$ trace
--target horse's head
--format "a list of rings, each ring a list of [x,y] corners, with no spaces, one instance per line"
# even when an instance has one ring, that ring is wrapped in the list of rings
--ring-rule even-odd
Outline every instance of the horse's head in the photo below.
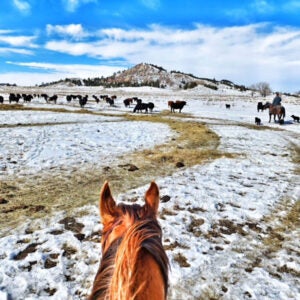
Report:
[[[109,186],[108,182],[105,182],[101,190],[100,195],[100,201],[99,206],[101,218],[103,226],[103,231],[101,243],[102,243],[102,251],[105,252],[110,246],[113,242],[120,238],[124,236],[129,227],[134,224],[136,220],[152,219],[156,219],[159,203],[159,191],[158,187],[155,182],[152,182],[150,186],[145,195],[145,202],[142,206],[137,204],[129,205],[121,203],[117,205],[115,201],[112,196]]]
[[[106,181],[101,189],[99,206],[101,219],[103,224],[102,241],[102,259],[97,273],[95,277],[91,294],[89,299],[117,299],[121,300],[136,299],[157,299],[165,300],[168,288],[168,273],[169,265],[168,258],[162,244],[162,232],[157,220],[157,214],[159,202],[159,190],[155,182],[152,182],[145,195],[145,202],[142,206],[137,204],[129,205],[121,203],[117,205],[112,196],[111,191]]]
[[[262,109],[264,110],[270,108],[271,104],[270,102],[265,102],[267,103],[263,104]]]

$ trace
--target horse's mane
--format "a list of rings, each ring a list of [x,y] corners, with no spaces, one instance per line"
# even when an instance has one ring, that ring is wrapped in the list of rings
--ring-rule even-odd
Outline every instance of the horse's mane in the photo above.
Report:
[[[136,268],[138,259],[146,253],[151,255],[158,265],[161,271],[164,282],[165,295],[167,295],[168,281],[168,270],[169,264],[167,256],[163,248],[161,240],[162,234],[161,228],[156,219],[152,218],[140,219],[141,213],[139,204],[130,206],[120,204],[119,206],[125,213],[136,221],[129,227],[124,236],[114,241],[104,253],[102,258],[101,263],[95,278],[95,282],[92,294],[90,300],[96,299],[123,300],[134,299],[147,282],[142,282],[140,286],[136,286],[138,274]],[[113,295],[109,293],[113,287]]]
[[[111,245],[106,252],[103,253],[102,259],[99,268],[95,277],[95,280],[93,290],[91,295],[89,298],[89,300],[103,299],[107,299],[106,295],[114,269],[114,264],[115,256],[121,239],[117,239],[119,240],[114,241]]]

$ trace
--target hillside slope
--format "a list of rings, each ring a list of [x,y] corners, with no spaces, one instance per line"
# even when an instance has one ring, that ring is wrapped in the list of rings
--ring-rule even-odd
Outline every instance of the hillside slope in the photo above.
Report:
[[[126,86],[143,86],[145,85],[158,87],[163,88],[181,88],[186,89],[195,87],[201,85],[205,87],[210,89],[217,90],[220,85],[223,85],[240,90],[245,90],[245,87],[237,85],[228,80],[224,80],[218,81],[214,79],[202,78],[197,77],[191,74],[187,74],[182,72],[173,70],[169,72],[162,67],[156,66],[152,64],[141,63],[127,70],[125,70],[107,78],[108,83],[117,86],[123,85]]]
[[[152,64],[140,63],[131,68],[116,73],[108,77],[100,77],[84,79],[78,78],[68,78],[56,82],[44,83],[41,87],[63,84],[69,86],[92,86],[115,87],[131,87],[148,86],[167,89],[189,89],[199,87],[212,91],[228,89],[242,92],[248,90],[242,85],[238,85],[228,80],[222,80],[218,81],[214,79],[204,78],[200,78],[193,75],[184,73],[179,71],[168,71],[161,67]]]

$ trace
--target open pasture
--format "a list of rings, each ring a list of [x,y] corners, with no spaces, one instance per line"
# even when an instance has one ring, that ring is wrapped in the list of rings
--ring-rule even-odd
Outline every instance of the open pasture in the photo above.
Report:
[[[171,265],[168,299],[297,299],[299,292],[299,251],[300,145],[299,141],[300,125],[288,116],[300,114],[299,100],[294,98],[282,99],[287,112],[284,125],[269,121],[268,111],[257,112],[257,102],[267,100],[241,93],[206,94],[200,90],[176,91],[147,88],[106,89],[58,87],[47,90],[48,95],[58,94],[57,103],[48,103],[41,98],[37,98],[28,103],[7,103],[9,91],[1,86],[0,94],[4,96],[4,104],[0,104],[0,193],[1,234],[0,261],[0,299],[85,299],[90,292],[101,255],[100,241],[102,228],[97,207],[100,189],[105,180],[109,181],[118,200],[130,203],[143,203],[143,197],[150,181],[155,180],[160,190],[159,220],[163,234],[163,244]],[[134,96],[155,105],[152,113],[133,113],[134,104],[126,108],[122,100]],[[66,102],[66,94],[88,94],[88,101],[82,109],[78,101]],[[179,100],[188,102],[180,112],[171,112],[167,102]],[[113,106],[103,100],[97,103],[92,95],[117,95]],[[255,125],[255,117],[262,119],[262,126]],[[33,88],[25,92],[41,93]]]

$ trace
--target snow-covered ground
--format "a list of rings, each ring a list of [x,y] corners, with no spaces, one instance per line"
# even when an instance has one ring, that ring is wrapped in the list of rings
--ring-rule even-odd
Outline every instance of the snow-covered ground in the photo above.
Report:
[[[275,251],[267,242],[281,225],[280,221],[286,216],[290,207],[300,200],[300,175],[294,172],[296,166],[291,157],[292,147],[300,147],[300,124],[292,121],[290,115],[300,115],[300,104],[297,99],[282,99],[287,112],[284,125],[269,123],[268,112],[257,112],[256,104],[259,99],[241,93],[205,94],[200,91],[175,91],[146,88],[134,88],[106,90],[86,89],[81,92],[114,94],[118,95],[115,108],[105,103],[88,102],[86,109],[107,115],[73,114],[73,110],[80,110],[77,103],[68,105],[61,95],[57,105],[49,105],[40,99],[24,105],[30,107],[59,107],[71,111],[60,113],[37,111],[0,111],[0,179],[10,176],[21,176],[49,170],[58,165],[71,168],[75,164],[108,164],[121,154],[168,141],[174,133],[166,125],[146,122],[127,122],[120,115],[125,112],[132,112],[133,107],[125,108],[122,102],[128,96],[139,96],[145,102],[151,101],[155,103],[154,114],[167,109],[167,100],[186,100],[187,104],[182,111],[192,115],[194,119],[206,124],[221,137],[220,150],[240,154],[235,158],[221,158],[188,169],[180,170],[170,176],[155,179],[160,189],[161,196],[168,195],[171,201],[161,203],[159,221],[163,229],[163,239],[171,265],[169,299],[299,299],[300,250],[299,245],[300,232],[298,226],[293,226],[280,233],[281,246]],[[0,239],[0,299],[85,299],[91,287],[101,256],[97,233],[101,228],[97,206],[84,206],[77,211],[80,217],[66,220],[64,212],[59,212],[51,218],[35,220],[35,226],[26,223]],[[141,202],[148,185],[115,196],[120,202],[138,196]],[[254,117],[260,117],[263,124],[270,127],[263,130],[254,125]],[[225,109],[225,103],[231,104],[231,109]],[[80,235],[73,227],[80,228]],[[61,88],[61,94],[68,92]]]
[[[13,127],[2,129],[0,146],[2,150],[1,157],[3,158],[0,168],[0,175],[26,175],[49,169],[57,168],[61,166],[76,166],[87,163],[92,163],[98,157],[98,164],[108,164],[114,160],[115,156],[136,150],[150,147],[159,142],[164,142],[169,137],[171,137],[171,133],[166,125],[156,124],[155,129],[163,133],[162,135],[152,135],[153,125],[148,122],[129,122],[112,117],[73,115],[54,113],[35,113],[28,112],[13,111],[9,112],[0,112],[0,116],[7,114],[10,121],[16,121],[26,124],[32,122],[40,124],[43,123],[53,123],[51,125],[28,127]],[[58,122],[62,122],[65,124],[55,125]],[[18,162],[15,165],[12,161]],[[2,138],[3,134],[6,138]],[[125,133],[130,132],[130,135]],[[35,119],[39,116],[38,120]]]

